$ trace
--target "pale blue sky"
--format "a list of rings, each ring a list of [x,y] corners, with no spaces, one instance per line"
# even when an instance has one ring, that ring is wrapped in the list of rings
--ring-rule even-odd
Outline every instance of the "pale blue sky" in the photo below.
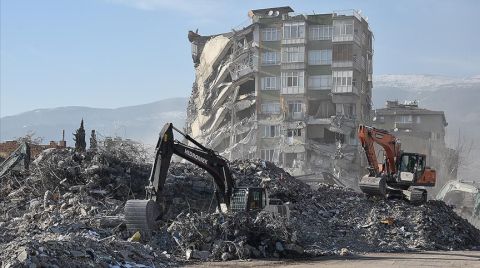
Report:
[[[199,33],[204,35],[225,32],[248,23],[247,13],[249,9],[289,5],[297,12],[316,13],[329,13],[334,10],[358,8],[367,16],[375,37],[374,74],[435,74],[465,77],[480,74],[480,1],[440,0],[415,0],[389,1],[381,0],[313,1],[244,0],[240,1],[181,0],[1,0],[0,49],[0,117],[35,109],[74,105],[111,108],[145,103],[171,97],[189,96],[194,78],[194,72],[187,35],[188,30],[199,28]]]

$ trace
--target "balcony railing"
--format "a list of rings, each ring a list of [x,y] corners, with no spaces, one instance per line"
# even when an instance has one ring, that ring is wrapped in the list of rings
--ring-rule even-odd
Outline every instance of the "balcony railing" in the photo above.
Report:
[[[349,85],[351,86],[344,86],[334,85],[332,89],[332,93],[337,94],[347,94],[352,93],[358,95],[359,93],[358,88],[355,86]]]

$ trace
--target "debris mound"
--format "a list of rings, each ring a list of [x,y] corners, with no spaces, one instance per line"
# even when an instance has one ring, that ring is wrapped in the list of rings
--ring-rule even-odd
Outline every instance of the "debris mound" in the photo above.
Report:
[[[147,163],[148,157],[135,150],[119,146],[111,146],[80,154],[68,149],[50,149],[45,151],[33,162],[29,172],[11,172],[1,178],[0,193],[0,265],[9,267],[30,265],[59,267],[70,266],[163,267],[180,264],[189,260],[220,260],[281,257],[292,258],[380,251],[443,250],[472,249],[480,246],[480,231],[458,216],[443,202],[431,201],[417,207],[402,200],[384,200],[368,199],[362,194],[345,188],[323,184],[316,191],[272,163],[259,160],[238,160],[229,164],[237,186],[265,187],[272,198],[281,199],[290,209],[290,218],[282,218],[265,211],[218,214],[214,197],[215,185],[207,172],[191,164],[172,163],[165,186],[165,194],[168,210],[157,233],[148,241],[127,231],[124,222],[123,208],[127,199],[144,198],[144,187],[147,183],[151,165]]]

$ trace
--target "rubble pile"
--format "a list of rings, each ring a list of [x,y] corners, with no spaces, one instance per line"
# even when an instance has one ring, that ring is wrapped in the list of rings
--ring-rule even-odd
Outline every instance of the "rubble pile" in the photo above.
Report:
[[[442,202],[432,201],[420,206],[413,206],[401,200],[382,200],[366,199],[364,195],[345,188],[321,185],[316,191],[271,163],[258,160],[237,160],[230,165],[237,186],[259,186],[267,188],[271,198],[281,199],[290,209],[290,219],[281,218],[265,211],[261,212],[217,213],[213,192],[216,187],[206,171],[190,164],[172,163],[164,191],[169,209],[158,231],[149,241],[127,232],[123,212],[126,199],[144,198],[144,187],[147,183],[151,165],[133,150],[127,150],[122,147],[110,147],[84,153],[76,153],[68,149],[50,149],[43,152],[32,164],[29,173],[12,172],[1,178],[0,191],[0,258],[2,267],[14,267],[20,265],[35,267],[42,266],[57,267],[80,266],[129,267],[163,267],[182,263],[186,260],[222,260],[273,257],[293,258],[334,254],[344,254],[372,251],[394,251],[474,248],[480,244],[480,231],[458,216]]]
[[[29,172],[20,173],[12,172],[1,178],[0,191],[0,261],[2,267],[28,266],[33,267],[82,267],[90,265],[120,267],[151,266],[155,262],[156,267],[167,266],[172,262],[167,258],[163,259],[162,252],[147,245],[125,241],[130,236],[126,231],[123,215],[124,201],[130,198],[143,198],[151,166],[146,163],[131,149],[127,155],[122,147],[112,147],[107,150],[91,151],[84,153],[76,153],[69,149],[49,149],[43,152],[32,164]]]
[[[282,257],[301,257],[381,251],[385,252],[423,250],[446,250],[475,248],[480,245],[480,231],[458,216],[444,202],[432,201],[420,206],[414,206],[403,200],[368,199],[362,194],[338,186],[322,185],[316,190],[312,190],[304,183],[294,178],[270,162],[244,160],[231,163],[231,169],[238,186],[259,186],[267,188],[271,197],[278,198],[287,203],[291,210],[290,219],[274,218],[271,214],[264,212],[256,214],[240,213],[229,215],[206,213],[189,213],[179,215],[169,227],[168,231],[178,244],[178,255],[184,252],[186,258],[223,260],[237,258]]]

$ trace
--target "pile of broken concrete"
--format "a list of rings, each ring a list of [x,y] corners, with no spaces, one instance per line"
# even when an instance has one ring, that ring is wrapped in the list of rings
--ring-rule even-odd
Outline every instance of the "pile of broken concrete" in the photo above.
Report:
[[[259,186],[267,188],[271,197],[280,199],[290,207],[291,214],[289,219],[274,216],[267,212],[217,213],[213,192],[215,187],[207,172],[190,164],[176,163],[171,165],[165,193],[169,209],[155,234],[148,241],[127,231],[124,223],[123,210],[126,199],[144,198],[144,187],[148,182],[150,165],[145,163],[145,159],[124,148],[110,148],[78,154],[69,149],[50,149],[41,154],[33,163],[28,173],[11,172],[1,179],[0,192],[0,256],[2,267],[12,267],[25,265],[58,267],[75,266],[132,267],[164,267],[182,263],[188,260],[221,260],[259,258],[291,258],[379,251],[392,251],[472,249],[480,245],[480,231],[458,216],[442,202],[432,201],[417,207],[400,200],[367,199],[364,195],[345,188],[322,185],[316,191],[271,163],[258,160],[238,160],[230,164],[237,186]]]

